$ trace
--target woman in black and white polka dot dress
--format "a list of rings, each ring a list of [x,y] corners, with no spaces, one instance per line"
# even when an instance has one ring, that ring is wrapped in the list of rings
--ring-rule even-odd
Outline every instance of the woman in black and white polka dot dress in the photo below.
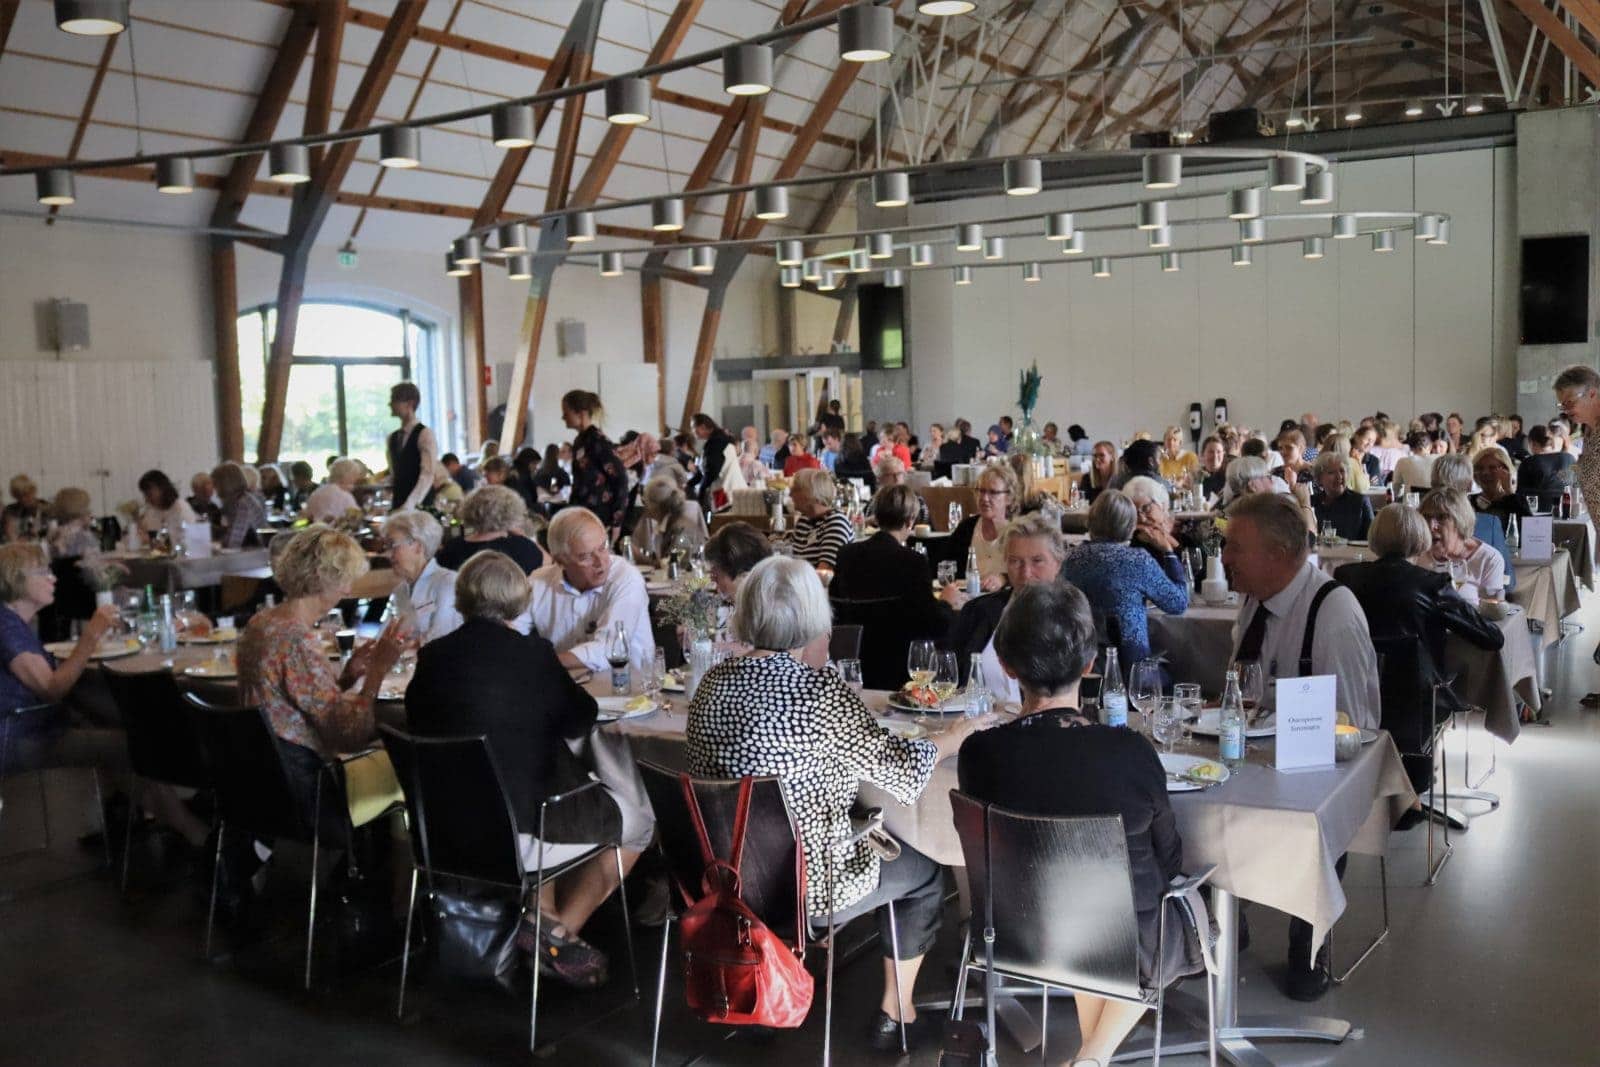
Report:
[[[910,1035],[916,1014],[911,999],[918,966],[937,936],[943,896],[942,868],[904,844],[899,858],[883,862],[865,843],[837,845],[851,834],[849,815],[861,781],[870,781],[908,805],[920,795],[938,761],[954,753],[973,731],[991,724],[986,720],[962,720],[935,740],[909,740],[893,735],[876,722],[858,695],[831,669],[824,666],[832,621],[825,592],[814,570],[800,560],[778,557],[758,563],[740,586],[733,621],[734,634],[753,647],[750,653],[723,662],[705,675],[689,706],[687,734],[689,771],[715,777],[777,776],[800,829],[807,865],[807,911],[819,922],[829,916],[828,850],[832,848],[832,910],[840,924],[876,908],[885,958],[884,998],[869,1039],[876,1047],[898,1047],[898,1023],[903,1011]],[[906,1004],[895,1004],[887,902],[895,903],[898,931],[900,982]]]

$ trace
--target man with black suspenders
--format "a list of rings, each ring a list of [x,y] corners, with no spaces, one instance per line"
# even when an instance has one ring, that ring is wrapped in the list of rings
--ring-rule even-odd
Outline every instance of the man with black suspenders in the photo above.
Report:
[[[1245,596],[1234,630],[1234,660],[1255,660],[1262,665],[1262,709],[1273,709],[1276,679],[1313,675],[1336,676],[1336,705],[1359,728],[1378,728],[1381,714],[1377,662],[1364,612],[1354,595],[1308,560],[1307,531],[1294,497],[1265,492],[1243,496],[1229,508],[1227,537],[1222,556],[1232,587]],[[1299,919],[1290,920],[1286,993],[1297,1000],[1312,1000],[1324,994],[1330,982],[1326,944],[1312,960],[1310,925]],[[1337,864],[1342,876],[1344,859]]]

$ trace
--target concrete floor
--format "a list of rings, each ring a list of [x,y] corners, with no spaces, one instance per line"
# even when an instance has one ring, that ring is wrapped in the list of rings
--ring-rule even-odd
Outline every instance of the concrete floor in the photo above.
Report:
[[[329,981],[331,987],[308,997],[299,990],[299,897],[282,899],[279,939],[243,950],[229,961],[209,965],[198,958],[203,917],[179,871],[167,870],[165,886],[151,879],[157,857],[136,853],[144,887],[126,904],[74,839],[84,829],[89,789],[84,775],[52,774],[49,779],[55,846],[49,853],[0,861],[0,1064],[239,1065],[297,1063],[454,1065],[525,1058],[527,1001],[432,982],[415,994],[416,1018],[401,1026],[392,1020],[396,966]],[[1579,619],[1588,627],[1551,654],[1551,728],[1528,727],[1514,747],[1499,746],[1498,771],[1487,785],[1504,797],[1501,809],[1475,818],[1435,887],[1423,888],[1425,828],[1393,837],[1390,855],[1391,935],[1346,986],[1334,989],[1314,1010],[1352,1020],[1357,1030],[1342,1046],[1268,1045],[1278,1064],[1575,1065],[1600,1063],[1600,714],[1578,708],[1577,698],[1600,682],[1589,656],[1600,630],[1599,599],[1592,597]],[[542,1016],[545,1037],[569,1033],[591,1009],[620,1004],[624,1010],[564,1040],[548,1059],[557,1063],[630,1064],[647,1062],[657,932],[639,937],[646,999],[630,1005],[622,960],[610,990],[584,997],[552,989]],[[663,1062],[779,1066],[818,1062],[821,1022],[762,1044],[687,1020],[669,988]],[[1250,914],[1254,944],[1245,956],[1242,1010],[1290,1012],[1298,1008],[1277,992],[1286,923],[1257,906]],[[859,1050],[851,1039],[876,1007],[879,967],[864,959],[839,972],[835,1054],[838,1063],[884,1062]],[[1380,921],[1377,864],[1355,856],[1344,884],[1351,904],[1335,931],[1346,954],[1369,937]],[[24,778],[7,784],[0,856],[38,841],[36,787]],[[952,920],[918,987],[923,996],[947,991],[959,933]],[[1051,1061],[1061,1062],[1076,1045],[1072,1011],[1064,1003],[1051,1013]],[[602,911],[593,934],[604,947],[621,949],[616,917]],[[1473,775],[1487,768],[1488,737],[1474,729]],[[1039,1062],[1002,1037],[1001,1062]],[[1461,736],[1451,739],[1453,782],[1460,767]],[[938,1054],[924,1050],[908,1062],[932,1067]],[[1205,1062],[1201,1057],[1172,1058],[1178,1067]]]

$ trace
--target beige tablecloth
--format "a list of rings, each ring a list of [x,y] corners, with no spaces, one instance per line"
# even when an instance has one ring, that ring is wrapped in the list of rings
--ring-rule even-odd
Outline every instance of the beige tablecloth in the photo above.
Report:
[[[147,555],[120,552],[106,553],[106,558],[115,560],[129,569],[129,575],[123,584],[139,589],[149,584],[159,591],[170,592],[220,585],[223,575],[240,574],[269,566],[269,555],[265,547],[232,551],[219,549],[210,557],[153,558]]]
[[[1566,549],[1557,549],[1548,563],[1523,561],[1520,557],[1514,559],[1517,586],[1508,597],[1511,601],[1524,607],[1530,620],[1540,623],[1547,642],[1552,643],[1559,639],[1561,620],[1579,609],[1580,601],[1570,556]]]
[[[1571,558],[1572,569],[1578,582],[1591,591],[1595,588],[1594,579],[1594,561],[1593,542],[1589,520],[1585,519],[1557,520],[1553,523],[1553,544],[1567,550]]]

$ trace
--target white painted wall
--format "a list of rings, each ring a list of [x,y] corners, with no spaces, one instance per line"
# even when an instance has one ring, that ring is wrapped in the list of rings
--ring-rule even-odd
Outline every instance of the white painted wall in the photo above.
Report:
[[[1018,268],[977,270],[973,286],[954,287],[949,270],[911,272],[907,291],[913,412],[918,425],[963,414],[980,428],[1015,408],[1018,374],[1036,359],[1043,377],[1039,418],[1082,423],[1094,437],[1120,437],[1185,421],[1190,402],[1229,398],[1232,419],[1263,427],[1308,410],[1328,416],[1359,416],[1377,409],[1404,416],[1426,408],[1475,414],[1515,407],[1515,181],[1511,148],[1338,163],[1338,209],[1434,209],[1454,216],[1449,247],[1424,246],[1406,237],[1393,255],[1374,255],[1367,240],[1329,241],[1327,259],[1305,262],[1297,244],[1257,249],[1254,266],[1235,269],[1224,252],[1187,255],[1181,273],[1163,274],[1155,258],[1115,262],[1113,278],[1092,279],[1088,263],[1061,256],[1032,223],[989,230],[1009,232],[1007,259],[1038,258],[1047,264],[1042,283],[1024,284]],[[1134,251],[1145,241],[1131,234],[1131,213],[1081,214],[1088,207],[1150,196],[1135,184],[1039,195],[1021,203],[1006,198],[913,207],[913,222],[948,222],[1053,210],[1080,211],[1080,226],[1117,225],[1119,232],[1088,234],[1090,252]],[[1177,249],[1235,241],[1235,223],[1177,229]],[[1174,220],[1225,215],[1221,197],[1172,205]],[[1234,178],[1186,181],[1184,188],[1224,188],[1240,183]],[[1300,210],[1289,194],[1273,194],[1269,212]],[[1269,227],[1269,236],[1320,232],[1312,227]],[[940,262],[949,262],[953,247],[939,249]]]

